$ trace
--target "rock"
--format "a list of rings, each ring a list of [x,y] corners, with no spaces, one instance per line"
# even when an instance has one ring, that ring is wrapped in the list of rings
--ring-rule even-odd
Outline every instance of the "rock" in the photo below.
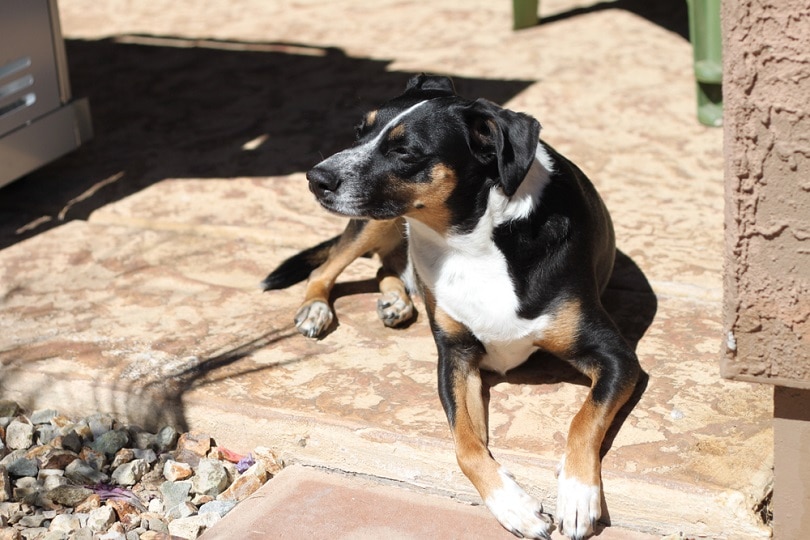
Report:
[[[93,540],[93,532],[89,528],[83,527],[76,532],[73,536],[68,539],[70,540]]]
[[[175,452],[175,460],[189,464],[193,467],[197,467],[200,460],[206,456],[211,447],[211,435],[194,432],[189,432],[180,436],[177,442],[177,448]]]
[[[188,517],[197,513],[198,508],[188,501],[184,501],[179,504],[169,508],[165,515],[166,519],[170,522],[176,519]]]
[[[163,475],[166,480],[172,481],[183,480],[192,476],[194,470],[187,463],[177,462],[173,460],[169,460],[164,464],[163,471]]]
[[[155,443],[157,447],[157,451],[161,453],[169,450],[175,447],[179,436],[176,430],[170,426],[165,426],[156,434]]]
[[[79,457],[92,467],[98,471],[102,471],[108,460],[106,454],[95,450],[87,446],[83,446],[79,454]]]
[[[75,512],[80,513],[89,514],[94,510],[99,508],[101,505],[101,499],[99,495],[94,492],[78,505],[75,508]]]
[[[136,526],[140,524],[141,518],[140,519],[141,510],[130,501],[119,499],[111,499],[107,501],[106,505],[114,510],[118,518],[118,520],[126,526]]]
[[[222,517],[223,517],[237,505],[237,501],[231,500],[226,501],[224,500],[215,500],[204,504],[200,507],[198,512],[200,515],[208,513],[215,513]]]
[[[9,528],[0,529],[0,540],[22,540],[22,536],[18,530]]]
[[[10,422],[6,430],[6,436],[5,445],[12,450],[23,449],[27,449],[32,445],[33,441],[34,428],[32,424],[27,421],[24,417],[18,417]]]
[[[133,449],[134,459],[141,459],[151,465],[151,464],[156,462],[158,458],[154,451],[150,448],[144,449],[140,449],[137,448]]]
[[[46,424],[50,424],[51,420],[58,415],[58,411],[51,409],[40,409],[32,413],[29,418],[30,422],[35,425]]]
[[[65,506],[74,507],[81,503],[94,493],[90,490],[81,486],[71,485],[64,485],[55,488],[47,492],[46,497],[54,502]]]
[[[149,512],[141,514],[141,523],[147,525],[149,530],[168,534],[168,525],[162,516],[153,512]]]
[[[7,456],[0,462],[7,470],[9,475],[15,477],[35,477],[38,472],[37,460],[24,457],[25,449],[18,449]]]
[[[111,478],[114,483],[124,486],[131,486],[137,483],[148,470],[150,466],[143,460],[137,459],[126,463],[122,464],[113,471]]]
[[[16,480],[12,493],[14,500],[21,501],[30,504],[35,504],[41,488],[36,478],[32,477],[23,477]]]
[[[121,448],[115,455],[110,466],[113,470],[114,469],[125,463],[130,462],[135,458],[135,454],[133,450],[129,448]]]
[[[69,464],[65,470],[65,476],[76,484],[85,485],[91,485],[109,482],[109,476],[100,472],[85,461],[81,459],[77,459]]]
[[[82,445],[81,439],[75,430],[71,430],[66,434],[57,436],[51,441],[51,445],[55,448],[57,448],[71,451],[77,454],[81,451]]]
[[[103,433],[95,439],[91,446],[92,449],[98,452],[105,454],[108,458],[112,458],[116,453],[127,445],[129,441],[129,436],[127,432],[123,430],[112,430]]]
[[[253,465],[241,476],[234,481],[229,488],[220,494],[216,499],[226,501],[242,501],[261,487],[267,479],[267,474],[261,462],[258,462]]]
[[[40,469],[37,478],[45,491],[48,491],[62,485],[66,485],[68,481],[64,476],[64,471],[55,469]]]
[[[35,436],[37,444],[49,444],[55,437],[59,435],[58,429],[53,426],[49,425],[36,425],[35,428]]]
[[[283,462],[272,449],[265,447],[256,447],[252,453],[256,461],[262,463],[267,474],[271,477],[276,475],[284,467]]]
[[[43,535],[45,536],[37,537],[37,540],[68,540],[69,536],[67,532],[61,531],[49,531]]]
[[[156,438],[157,438],[155,434],[142,431],[135,433],[131,434],[132,443],[135,449],[142,450],[153,449],[156,445]]]
[[[87,424],[94,438],[97,439],[102,435],[112,430],[114,425],[114,420],[111,415],[103,413],[97,413],[90,416],[86,419]]]
[[[54,469],[63,470],[71,463],[78,458],[78,455],[72,451],[49,447],[45,447],[48,449],[43,454],[38,457],[39,464],[41,469]]]
[[[139,540],[171,540],[171,536],[168,533],[168,528],[166,532],[161,532],[150,530],[140,535]]]
[[[18,415],[21,411],[20,406],[16,402],[8,400],[0,400],[0,417],[14,417]]]
[[[102,506],[91,511],[88,516],[86,527],[95,532],[99,532],[107,530],[110,525],[115,522],[116,516],[114,509],[109,506]]]
[[[201,526],[199,522],[192,518],[179,518],[181,519],[176,519],[169,523],[168,527],[170,535],[179,537],[183,539],[194,540],[200,535]]]
[[[192,491],[195,493],[216,496],[228,487],[229,481],[227,471],[221,462],[217,460],[207,459],[201,459],[197,468],[196,473],[192,479]]]
[[[34,528],[38,528],[43,526],[43,524],[47,519],[40,511],[31,515],[27,515],[21,518],[18,523],[21,527]]]
[[[0,466],[0,502],[4,502],[10,500],[12,495],[12,490],[10,478],[7,470],[5,466]]]
[[[35,528],[29,528],[21,530],[21,535],[24,540],[40,540],[48,532],[47,528],[41,527],[37,527]]]
[[[81,525],[78,517],[72,514],[59,514],[52,519],[49,527],[49,531],[60,531],[69,534],[75,533],[75,531],[79,529]]]
[[[172,482],[166,481],[160,487],[160,491],[164,499],[164,508],[168,510],[186,500],[191,489],[191,481],[184,481]]]

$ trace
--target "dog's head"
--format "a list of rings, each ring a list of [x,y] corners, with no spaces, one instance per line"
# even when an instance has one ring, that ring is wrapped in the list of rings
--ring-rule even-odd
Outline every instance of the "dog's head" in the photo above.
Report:
[[[409,81],[403,94],[365,115],[357,128],[357,144],[324,160],[307,173],[310,189],[326,209],[345,216],[378,219],[389,219],[402,216],[413,217],[440,232],[476,219],[486,206],[489,189],[500,189],[507,198],[514,194],[534,160],[540,128],[538,121],[527,115],[507,110],[483,99],[468,101],[457,95],[450,78],[419,75]]]

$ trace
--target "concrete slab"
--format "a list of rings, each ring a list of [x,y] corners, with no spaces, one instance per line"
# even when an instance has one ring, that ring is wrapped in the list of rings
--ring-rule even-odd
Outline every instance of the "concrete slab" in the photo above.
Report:
[[[648,387],[619,429],[603,464],[609,522],[632,530],[732,538],[767,537],[755,508],[769,488],[772,461],[771,396],[767,388],[720,380],[722,247],[722,133],[696,123],[690,45],[677,33],[680,8],[662,14],[622,9],[583,9],[571,0],[542,1],[542,9],[559,16],[536,28],[512,33],[509,3],[456,1],[433,4],[342,0],[331,2],[209,2],[204,13],[191,5],[160,1],[116,10],[112,1],[60,1],[75,92],[91,97],[97,138],[79,152],[0,191],[0,394],[34,407],[107,411],[146,426],[174,425],[208,431],[234,450],[273,445],[288,461],[402,482],[415,489],[475,503],[477,496],[456,466],[448,431],[435,392],[435,351],[424,316],[406,330],[390,331],[375,320],[374,261],[360,260],[348,269],[334,295],[339,326],[321,341],[298,337],[291,324],[303,287],[263,294],[255,286],[282,259],[341,230],[343,221],[322,212],[303,187],[303,170],[345,141],[362,111],[399,91],[410,71],[434,71],[457,76],[459,91],[487,96],[539,117],[545,138],[592,176],[612,210],[622,257],[606,303],[650,374]],[[556,495],[554,473],[569,422],[586,392],[582,379],[548,357],[501,380],[490,379],[492,451],[551,509]]]
[[[323,470],[294,466],[283,471],[201,536],[201,540],[256,540],[310,537],[359,540],[385,538],[408,540],[439,538],[446,539],[478,538],[508,540],[515,536],[498,526],[484,506],[472,506],[445,498],[412,491],[401,485],[387,484],[371,478],[331,473]],[[606,528],[597,535],[602,540],[649,540],[659,537],[633,531]],[[555,540],[563,537],[555,530],[551,535]]]

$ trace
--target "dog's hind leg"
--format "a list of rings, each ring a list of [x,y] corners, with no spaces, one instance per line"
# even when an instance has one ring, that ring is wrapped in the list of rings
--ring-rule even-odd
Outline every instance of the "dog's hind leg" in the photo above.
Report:
[[[488,448],[487,412],[482,392],[482,384],[479,366],[485,352],[484,347],[467,328],[436,307],[429,292],[425,292],[425,299],[439,355],[439,393],[454,439],[457,460],[461,469],[477,490],[487,506],[503,527],[519,537],[550,539],[551,520],[543,511],[542,504],[529,495],[519,486],[510,473],[493,458]]]

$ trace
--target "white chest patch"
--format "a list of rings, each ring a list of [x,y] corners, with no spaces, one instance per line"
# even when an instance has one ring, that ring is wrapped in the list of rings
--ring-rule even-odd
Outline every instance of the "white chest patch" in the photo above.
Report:
[[[423,283],[432,291],[438,307],[455,320],[464,324],[486,346],[487,356],[482,363],[482,367],[502,373],[522,363],[536,348],[532,342],[541,338],[551,321],[547,314],[534,319],[525,319],[518,315],[519,302],[505,258],[492,239],[493,229],[500,224],[527,216],[535,207],[549,178],[546,153],[538,145],[538,157],[516,194],[507,199],[499,189],[493,189],[490,194],[487,209],[473,231],[467,234],[451,234],[444,237],[417,220],[408,219],[410,260]]]

